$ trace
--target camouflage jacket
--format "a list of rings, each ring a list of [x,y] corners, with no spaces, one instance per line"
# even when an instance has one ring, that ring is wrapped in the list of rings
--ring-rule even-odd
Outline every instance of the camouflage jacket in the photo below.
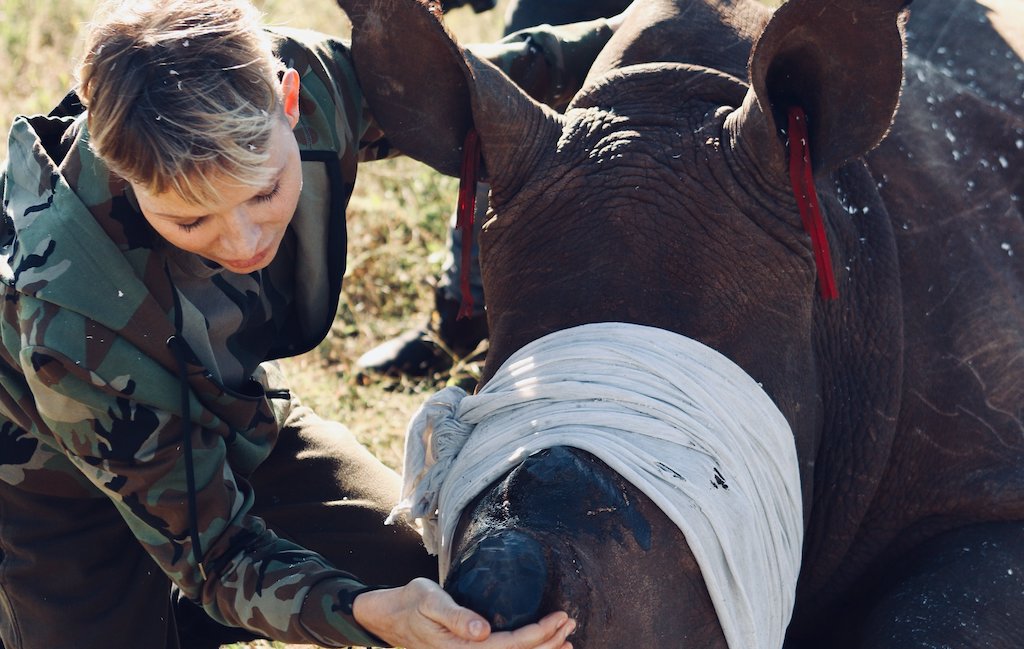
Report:
[[[0,175],[4,221],[0,269],[0,480],[29,491],[74,498],[108,497],[160,568],[215,619],[288,642],[337,646],[374,643],[351,616],[351,599],[364,585],[317,555],[276,536],[259,518],[249,515],[254,496],[244,477],[269,456],[289,402],[265,360],[302,353],[318,344],[329,331],[339,298],[345,262],[345,210],[354,184],[358,162],[390,155],[387,142],[366,110],[344,42],[305,32],[279,30],[278,55],[301,74],[300,121],[294,132],[300,147],[305,182],[292,233],[296,253],[274,261],[260,276],[287,277],[291,288],[270,304],[270,313],[236,341],[252,375],[242,386],[224,387],[183,341],[181,319],[187,316],[168,270],[169,252],[136,209],[125,182],[110,173],[90,149],[84,115],[72,102],[48,116],[18,117],[11,128],[7,166]],[[587,67],[610,32],[600,25],[559,40],[555,29],[536,30],[541,48],[504,48],[498,61],[506,70],[537,68],[537,52],[563,68],[552,73],[551,98],[583,79],[575,64]],[[195,489],[189,492],[182,431],[189,431]],[[192,539],[198,539],[204,552],[198,562]],[[189,509],[190,495],[200,507]]]

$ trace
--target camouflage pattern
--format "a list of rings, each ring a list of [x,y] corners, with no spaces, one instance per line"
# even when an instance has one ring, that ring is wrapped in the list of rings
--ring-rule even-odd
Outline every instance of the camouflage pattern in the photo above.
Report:
[[[269,455],[292,403],[272,365],[257,362],[305,352],[325,338],[337,308],[345,261],[345,212],[359,162],[394,155],[365,106],[344,42],[301,31],[277,30],[279,56],[301,74],[300,121],[294,132],[302,154],[304,177],[322,180],[305,184],[302,199],[323,222],[295,228],[295,254],[279,256],[267,269],[239,281],[291,283],[268,307],[268,315],[226,342],[249,378],[241,385],[223,385],[186,345],[178,358],[168,341],[183,339],[175,318],[203,315],[182,307],[169,270],[170,252],[136,210],[127,182],[112,175],[90,150],[84,115],[18,117],[10,132],[8,165],[0,177],[4,216],[3,255],[0,259],[0,480],[25,491],[70,498],[110,498],[140,543],[172,581],[215,620],[287,642],[335,646],[373,644],[375,639],[354,623],[350,601],[364,585],[316,554],[279,538],[250,512],[255,497],[245,478]],[[191,438],[198,520],[191,529],[182,431]],[[518,56],[504,52],[501,65],[535,68],[538,51],[520,47]],[[239,285],[223,284],[225,299],[238,301]],[[198,534],[204,554],[200,565],[192,544],[192,531]],[[307,285],[316,286],[316,295],[302,294]],[[551,60],[571,60],[563,52]],[[178,377],[183,363],[185,383]]]
[[[599,19],[558,26],[542,25],[513,32],[497,43],[470,47],[477,55],[488,59],[508,74],[511,79],[538,101],[558,109],[564,108],[581,87],[592,63],[612,34],[606,19]]]

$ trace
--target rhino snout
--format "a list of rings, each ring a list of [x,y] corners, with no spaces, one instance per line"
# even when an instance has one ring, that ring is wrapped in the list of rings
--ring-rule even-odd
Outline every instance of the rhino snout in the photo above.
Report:
[[[497,631],[510,630],[538,620],[541,616],[548,575],[547,564],[541,545],[532,537],[514,530],[504,530],[494,535],[485,537],[465,553],[452,570],[445,587],[457,602],[483,615]]]

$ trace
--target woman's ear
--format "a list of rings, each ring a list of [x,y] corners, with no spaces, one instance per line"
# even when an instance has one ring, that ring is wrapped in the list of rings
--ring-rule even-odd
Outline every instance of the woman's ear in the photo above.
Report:
[[[284,73],[281,80],[281,84],[283,100],[283,109],[291,128],[293,128],[297,125],[299,118],[299,101],[300,79],[296,69],[288,68]]]

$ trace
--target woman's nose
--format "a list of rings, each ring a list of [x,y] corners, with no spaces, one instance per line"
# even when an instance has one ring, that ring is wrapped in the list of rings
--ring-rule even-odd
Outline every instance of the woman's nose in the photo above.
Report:
[[[257,253],[260,239],[260,227],[254,218],[242,209],[233,211],[227,218],[225,226],[221,236],[221,243],[225,256],[235,259],[247,259]]]

